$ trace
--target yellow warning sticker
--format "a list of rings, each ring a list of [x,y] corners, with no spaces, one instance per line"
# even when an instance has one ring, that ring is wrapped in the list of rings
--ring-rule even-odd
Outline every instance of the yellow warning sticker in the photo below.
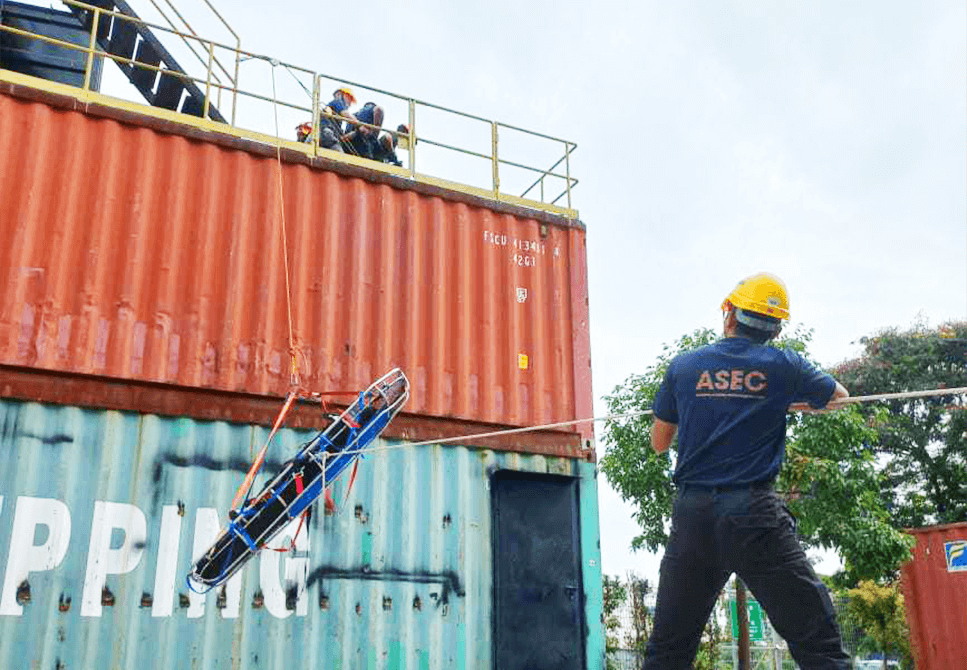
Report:
[[[528,356],[523,353],[518,353],[518,365],[519,369],[524,370],[528,369]]]

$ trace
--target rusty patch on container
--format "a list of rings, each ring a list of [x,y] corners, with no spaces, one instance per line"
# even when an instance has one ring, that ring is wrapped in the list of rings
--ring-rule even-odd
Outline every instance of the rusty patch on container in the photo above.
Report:
[[[114,595],[106,585],[102,588],[101,601],[102,606],[113,606],[115,603],[115,599]]]
[[[15,598],[17,604],[22,605],[29,603],[31,600],[31,596],[30,587],[28,581],[25,579],[17,586]]]
[[[69,612],[71,605],[71,597],[61,593],[58,600],[58,610],[61,612]]]
[[[153,598],[151,594],[143,591],[140,602],[140,608],[146,608],[151,607],[153,603]]]
[[[264,596],[261,590],[257,590],[253,596],[253,600],[252,605],[253,609],[261,609],[264,605]]]

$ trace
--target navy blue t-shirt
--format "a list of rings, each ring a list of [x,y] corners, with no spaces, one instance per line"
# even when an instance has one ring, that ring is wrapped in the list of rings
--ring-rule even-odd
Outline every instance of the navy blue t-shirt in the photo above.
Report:
[[[348,109],[349,105],[341,97],[337,96],[325,106],[330,109],[332,113],[338,115]],[[321,116],[321,123],[329,126],[338,134],[342,134],[342,122],[336,118]]]
[[[355,117],[361,122],[369,124],[375,124],[375,113],[376,107],[375,103],[367,102],[360,110],[355,113]]]
[[[329,102],[326,106],[330,108],[333,113],[337,114],[341,113],[347,109],[349,105],[342,98],[337,96],[333,100]]]
[[[786,415],[790,404],[804,401],[817,409],[824,407],[833,395],[837,383],[831,376],[820,371],[792,349],[781,350],[740,337],[731,337],[676,357],[671,363],[653,403],[654,415],[664,421],[678,425],[678,457],[673,479],[677,485],[724,486],[768,481],[777,477],[785,451]]]

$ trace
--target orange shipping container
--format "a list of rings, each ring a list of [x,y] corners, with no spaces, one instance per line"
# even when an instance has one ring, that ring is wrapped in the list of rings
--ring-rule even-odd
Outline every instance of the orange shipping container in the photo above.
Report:
[[[961,670],[967,667],[967,522],[910,530],[916,540],[913,557],[902,569],[902,586],[909,626],[918,670]]]
[[[302,385],[316,392],[359,388],[397,364],[408,372],[413,384],[411,413],[509,425],[533,425],[590,417],[592,408],[584,225],[555,214],[504,204],[387,174],[283,150],[280,163],[274,146],[3,84],[0,99],[0,364],[260,394],[283,395],[290,385],[290,329]],[[590,424],[574,428],[590,440]]]

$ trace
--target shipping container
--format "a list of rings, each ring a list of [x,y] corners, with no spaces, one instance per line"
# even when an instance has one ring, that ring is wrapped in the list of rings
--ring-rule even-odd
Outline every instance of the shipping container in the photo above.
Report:
[[[960,670],[967,667],[967,522],[909,530],[916,540],[912,559],[902,567],[902,587],[917,670]]]
[[[204,596],[191,592],[184,581],[193,560],[211,543],[252,455],[269,434],[264,426],[0,399],[0,668],[210,668],[603,668],[595,466],[583,459],[534,455],[461,446],[411,446],[403,440],[380,440],[362,460],[353,486],[346,475],[332,487],[337,510],[325,514],[319,504],[300,533],[291,526],[271,546],[284,549],[295,536],[294,552],[262,551],[222,588]],[[266,468],[270,474],[314,432],[285,428],[272,448]]]
[[[592,416],[585,234],[580,222],[410,181],[403,177],[287,151],[277,160],[275,147],[123,110],[87,103],[0,81],[0,363],[283,397],[289,386],[293,348],[302,384],[315,392],[364,387],[380,372],[398,365],[414,384],[410,410],[421,414],[506,425],[539,425]],[[590,441],[590,426],[576,428]]]

